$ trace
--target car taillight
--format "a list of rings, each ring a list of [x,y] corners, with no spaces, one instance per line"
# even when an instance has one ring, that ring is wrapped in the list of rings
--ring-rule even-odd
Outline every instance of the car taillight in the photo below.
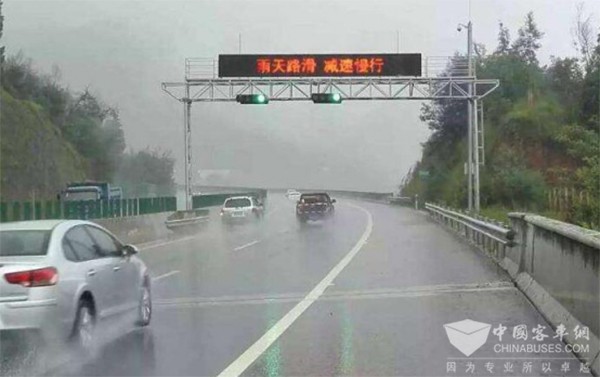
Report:
[[[11,284],[18,284],[27,287],[34,287],[55,285],[58,281],[58,271],[53,267],[49,267],[45,268],[18,272],[7,273],[3,276],[7,282]]]

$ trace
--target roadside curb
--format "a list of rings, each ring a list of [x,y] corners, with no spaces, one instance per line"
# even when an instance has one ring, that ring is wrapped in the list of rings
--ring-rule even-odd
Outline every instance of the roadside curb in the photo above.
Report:
[[[516,277],[515,282],[517,286],[531,302],[547,321],[551,323],[554,328],[561,324],[570,329],[585,326],[578,320],[561,304],[555,299],[534,279],[527,272],[521,272]],[[590,369],[596,376],[600,371],[599,365],[600,341],[591,331],[589,337],[589,353],[585,354],[571,351],[580,358],[588,361]],[[578,344],[572,331],[571,331],[564,336],[564,342],[571,345]]]
[[[461,240],[474,247],[479,251],[488,256],[500,267],[508,274],[515,285],[523,294],[533,306],[551,326],[555,329],[561,324],[571,330],[577,326],[582,327],[586,326],[576,318],[557,300],[527,272],[523,271],[519,264],[507,257],[500,258],[487,251],[475,243],[471,242],[458,233],[445,226],[441,226]],[[596,376],[600,376],[600,339],[590,330],[588,343],[589,345],[589,352],[584,353],[571,350],[572,353],[587,364],[592,374]],[[569,331],[563,338],[563,343],[573,346],[576,345],[584,345],[576,340],[573,331]],[[428,213],[423,211],[416,212],[426,216],[433,221]],[[435,221],[434,223],[442,225]]]

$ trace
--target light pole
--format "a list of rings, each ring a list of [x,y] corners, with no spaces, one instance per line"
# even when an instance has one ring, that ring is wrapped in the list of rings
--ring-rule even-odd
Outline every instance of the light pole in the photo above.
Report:
[[[478,145],[477,135],[475,133],[473,118],[477,116],[476,111],[476,102],[473,98],[474,90],[473,84],[469,84],[468,89],[468,151],[467,165],[468,187],[468,210],[472,211],[474,208],[477,213],[479,210],[479,186]],[[459,24],[457,29],[460,33],[463,27],[467,29],[467,63],[468,71],[467,76],[471,78],[475,76],[473,71],[472,60],[473,45],[472,32],[472,22],[470,21],[466,24]]]

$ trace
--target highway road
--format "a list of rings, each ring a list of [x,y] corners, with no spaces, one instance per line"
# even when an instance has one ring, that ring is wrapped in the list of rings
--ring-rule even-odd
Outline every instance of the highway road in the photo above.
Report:
[[[55,375],[109,375],[205,376],[226,375],[268,376],[382,375],[431,376],[466,375],[518,375],[524,362],[533,362],[532,375],[542,375],[541,362],[552,362],[552,371],[557,371],[565,360],[572,363],[569,375],[579,375],[579,362],[568,352],[549,354],[538,350],[522,353],[499,353],[493,348],[499,339],[490,329],[487,342],[468,358],[449,342],[444,324],[470,319],[497,327],[501,324],[508,327],[503,341],[507,342],[513,325],[526,324],[530,329],[541,324],[549,335],[551,328],[524,296],[514,287],[507,275],[488,258],[429,220],[426,216],[411,209],[370,202],[339,199],[334,220],[301,227],[295,220],[294,205],[279,193],[270,193],[265,218],[258,222],[234,226],[224,226],[216,219],[192,237],[146,245],[140,253],[153,273],[154,313],[150,328],[124,333],[105,344],[95,360],[70,362],[48,372]],[[506,362],[514,362],[514,373],[503,374]],[[488,361],[497,364],[491,374],[484,367]],[[467,363],[475,363],[475,373],[466,372]],[[551,343],[552,336],[538,343]],[[453,362],[457,372],[448,371]]]

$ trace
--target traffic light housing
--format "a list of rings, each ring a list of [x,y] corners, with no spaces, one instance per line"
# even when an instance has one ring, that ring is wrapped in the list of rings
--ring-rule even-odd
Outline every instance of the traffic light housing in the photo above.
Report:
[[[338,93],[315,93],[311,95],[311,97],[312,101],[317,104],[339,104],[342,102],[342,98],[340,94]]]
[[[240,94],[236,96],[236,101],[241,104],[268,104],[269,100],[264,94]]]

